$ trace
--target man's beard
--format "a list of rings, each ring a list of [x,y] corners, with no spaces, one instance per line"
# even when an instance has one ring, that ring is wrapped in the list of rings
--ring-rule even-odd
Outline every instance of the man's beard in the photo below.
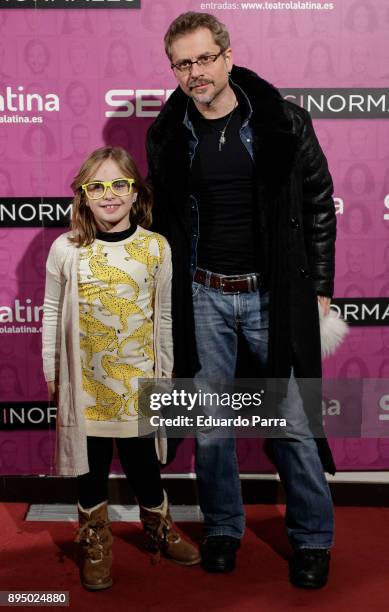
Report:
[[[215,92],[204,97],[199,97],[196,93],[196,89],[192,89],[192,87],[195,87],[201,85],[208,85],[208,84],[212,85],[213,83],[212,81],[206,80],[201,80],[201,78],[198,82],[196,81],[190,86],[189,87],[191,94],[192,99],[196,102],[200,104],[210,104],[213,100],[216,94]]]
[[[215,92],[213,95],[210,95],[204,98],[199,98],[198,96],[194,95],[192,95],[192,99],[196,102],[200,104],[206,105],[210,105],[213,101],[217,95]]]
[[[194,102],[204,105],[210,105],[221,93],[227,85],[227,83],[219,89],[214,89],[212,93],[203,96],[199,95],[196,95],[196,90],[191,91],[191,96]],[[211,85],[215,85],[212,81],[208,81],[203,83],[210,83]],[[202,84],[201,80],[198,85]]]

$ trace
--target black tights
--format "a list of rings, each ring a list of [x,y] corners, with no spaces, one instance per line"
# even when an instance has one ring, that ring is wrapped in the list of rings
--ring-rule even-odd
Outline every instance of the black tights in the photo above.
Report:
[[[150,508],[158,506],[164,501],[163,490],[158,459],[156,454],[154,437],[115,438],[116,445],[121,465],[131,487],[140,505]],[[93,437],[87,436],[88,459],[90,471],[86,474],[77,477],[79,503],[86,510],[108,499],[108,479],[113,453],[113,439],[104,437]]]

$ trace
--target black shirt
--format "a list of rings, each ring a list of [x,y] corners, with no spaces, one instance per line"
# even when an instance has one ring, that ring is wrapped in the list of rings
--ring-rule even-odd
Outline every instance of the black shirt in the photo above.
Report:
[[[240,106],[236,107],[232,113],[222,118],[210,120],[203,117],[191,101],[189,111],[196,135],[199,140],[192,163],[191,176],[191,190],[198,203],[199,219],[199,232],[197,252],[197,266],[220,274],[232,275],[258,271],[257,250],[254,239],[256,223],[253,208],[254,163],[240,138],[239,132],[242,122]],[[219,139],[222,131],[230,117],[225,133],[226,141],[219,152]]]

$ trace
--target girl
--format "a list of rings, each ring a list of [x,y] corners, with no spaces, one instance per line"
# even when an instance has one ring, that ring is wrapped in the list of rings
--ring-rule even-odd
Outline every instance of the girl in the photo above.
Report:
[[[78,507],[80,526],[78,534],[82,556],[80,565],[81,581],[87,589],[98,590],[111,586],[112,537],[107,514],[107,491],[114,437],[122,466],[140,505],[141,520],[156,561],[161,552],[180,564],[191,565],[201,561],[197,549],[179,536],[173,528],[166,495],[163,490],[155,447],[155,436],[137,410],[137,377],[170,377],[172,372],[171,291],[171,258],[169,245],[163,237],[146,229],[151,223],[151,194],[131,157],[122,148],[104,147],[92,153],[84,163],[71,185],[74,192],[71,231],[62,235],[52,244],[47,261],[43,325],[43,363],[50,397],[57,400],[57,470],[60,475],[78,475]],[[147,435],[138,436],[138,429]]]

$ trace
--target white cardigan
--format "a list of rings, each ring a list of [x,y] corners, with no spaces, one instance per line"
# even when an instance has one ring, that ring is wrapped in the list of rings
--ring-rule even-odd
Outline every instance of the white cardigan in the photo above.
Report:
[[[42,346],[43,368],[46,381],[57,381],[59,386],[57,413],[56,460],[57,474],[63,476],[75,476],[88,473],[87,444],[84,415],[82,409],[82,384],[80,346],[78,280],[78,265],[79,249],[68,240],[70,231],[58,237],[51,246],[46,265],[46,280],[44,304]],[[172,275],[171,252],[168,242],[163,238],[165,245],[165,257],[155,276],[154,329],[155,378],[171,377],[173,366],[173,352],[171,302],[171,281]],[[158,455],[164,463],[166,460],[166,440],[158,430],[156,439]],[[142,232],[149,232],[142,228]]]

